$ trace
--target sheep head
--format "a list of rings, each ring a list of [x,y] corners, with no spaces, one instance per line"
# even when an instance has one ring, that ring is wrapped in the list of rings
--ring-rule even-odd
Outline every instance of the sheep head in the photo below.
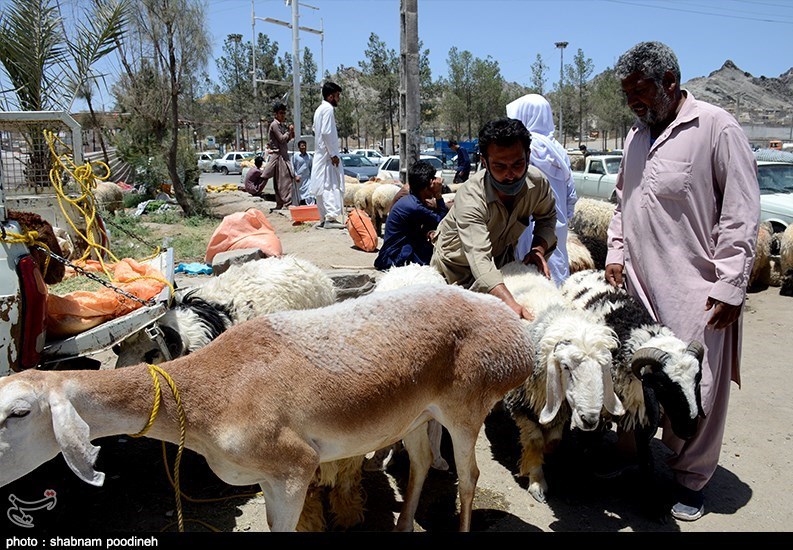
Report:
[[[697,429],[699,417],[705,417],[702,407],[700,387],[704,349],[701,343],[694,341],[687,345],[676,339],[669,336],[652,340],[657,345],[643,347],[636,351],[631,362],[631,368],[634,375],[642,381],[643,386],[651,388],[656,398],[653,402],[663,408],[664,414],[669,418],[674,434],[683,439],[690,439]],[[652,418],[656,416],[652,411],[648,411],[648,417]]]
[[[575,327],[574,333],[568,332],[573,328],[569,322],[566,327],[558,327],[570,334],[576,334],[577,338],[558,340],[548,355],[546,378],[546,403],[539,417],[540,424],[548,424],[556,417],[565,399],[571,410],[571,427],[586,431],[595,430],[599,424],[603,407],[614,416],[624,415],[624,408],[614,391],[611,375],[611,350],[616,348],[618,344],[615,333],[603,325],[584,323],[580,320],[570,319]]]
[[[68,465],[79,478],[94,486],[102,486],[105,477],[103,473],[95,471],[93,467],[100,448],[90,443],[90,427],[80,416],[59,388],[48,389],[36,383],[41,373],[27,371],[0,378],[0,460],[4,466],[0,470],[0,487],[5,485],[27,474],[49,460],[62,453]]]

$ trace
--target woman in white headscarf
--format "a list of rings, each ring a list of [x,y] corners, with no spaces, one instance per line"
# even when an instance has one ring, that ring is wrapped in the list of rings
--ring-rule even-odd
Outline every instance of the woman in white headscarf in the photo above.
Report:
[[[569,262],[566,244],[568,229],[568,221],[572,218],[577,197],[571,172],[570,159],[563,147],[555,140],[553,116],[550,104],[543,96],[536,94],[528,94],[517,99],[506,106],[507,117],[522,121],[531,134],[531,149],[530,164],[541,170],[548,179],[556,200],[557,221],[556,226],[557,246],[548,260],[552,280],[559,286],[569,275]],[[520,237],[516,250],[516,258],[521,259],[527,254],[531,246],[532,232],[531,224]]]

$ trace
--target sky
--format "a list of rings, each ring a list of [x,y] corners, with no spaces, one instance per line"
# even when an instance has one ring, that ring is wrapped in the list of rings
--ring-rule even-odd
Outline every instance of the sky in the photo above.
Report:
[[[559,80],[561,54],[568,64],[579,49],[594,63],[593,76],[614,65],[620,54],[638,42],[652,40],[665,41],[676,53],[680,63],[683,82],[718,70],[728,58],[752,76],[778,77],[793,67],[793,5],[789,0],[418,0],[418,30],[424,49],[428,49],[433,79],[447,75],[447,57],[451,47],[470,51],[476,58],[497,60],[504,79],[526,86],[531,84],[531,65],[539,53],[548,68],[545,90],[550,91]],[[400,0],[306,0],[299,4],[300,26],[324,30],[324,38],[308,32],[300,32],[300,46],[310,48],[318,65],[334,73],[340,66],[355,67],[363,60],[369,37],[372,32],[398,53],[400,48]],[[281,0],[205,0],[207,24],[213,45],[213,54],[206,69],[213,79],[218,74],[215,60],[221,58],[224,39],[228,34],[240,33],[247,42],[252,39],[252,6],[256,16],[255,29],[279,43],[280,53],[293,51],[291,29],[257,19],[267,17],[291,22],[292,9]],[[101,104],[110,110],[113,101],[106,90],[99,90]],[[116,62],[103,67],[112,77],[118,66]],[[554,45],[558,42],[569,42],[564,51]],[[80,0],[59,0],[68,5]],[[0,8],[10,1],[0,0]]]

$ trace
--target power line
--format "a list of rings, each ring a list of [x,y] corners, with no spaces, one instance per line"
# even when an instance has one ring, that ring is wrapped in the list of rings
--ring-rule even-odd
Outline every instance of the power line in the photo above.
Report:
[[[672,7],[646,4],[635,2],[631,2],[623,0],[604,0],[616,4],[631,5],[646,8],[651,8],[677,12],[691,13],[716,17],[721,17],[728,18],[751,21],[756,21],[770,23],[789,24],[787,25],[793,24],[793,22],[781,21],[772,19],[762,18],[747,17],[724,14],[694,10],[689,10],[676,7]]]

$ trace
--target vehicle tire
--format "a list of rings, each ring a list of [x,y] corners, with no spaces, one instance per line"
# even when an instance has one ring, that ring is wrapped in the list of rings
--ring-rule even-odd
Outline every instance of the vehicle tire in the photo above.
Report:
[[[220,168],[220,170],[221,174],[226,175],[228,175],[228,168],[224,166]]]

